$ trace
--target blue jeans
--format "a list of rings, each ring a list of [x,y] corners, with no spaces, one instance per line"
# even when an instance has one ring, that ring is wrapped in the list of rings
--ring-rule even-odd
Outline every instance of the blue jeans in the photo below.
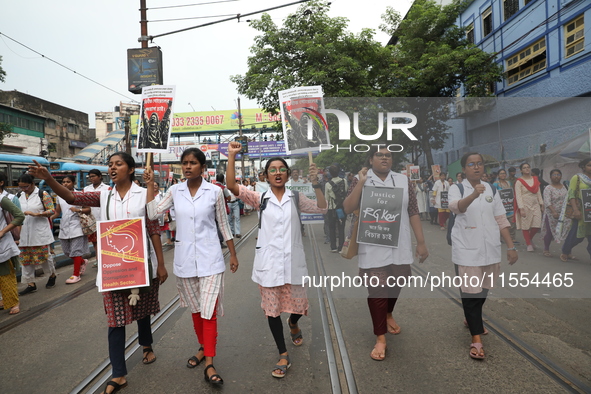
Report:
[[[241,234],[240,219],[240,206],[238,200],[228,203],[230,211],[229,217],[229,224],[233,235]]]

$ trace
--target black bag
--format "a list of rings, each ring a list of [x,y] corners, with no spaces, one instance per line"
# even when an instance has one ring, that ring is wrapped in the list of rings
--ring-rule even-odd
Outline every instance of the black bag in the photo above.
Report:
[[[337,184],[331,180],[327,182],[331,185],[333,192],[335,196],[335,209],[343,208],[343,203],[346,198],[347,194],[347,192],[345,189],[345,181],[343,180]]]

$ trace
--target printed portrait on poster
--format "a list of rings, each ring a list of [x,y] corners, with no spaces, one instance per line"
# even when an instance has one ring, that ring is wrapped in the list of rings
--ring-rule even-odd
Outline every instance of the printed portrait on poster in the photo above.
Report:
[[[173,106],[175,91],[175,87],[166,85],[155,85],[142,88],[142,98],[140,115],[138,129],[138,152],[167,153],[172,126],[173,110]]]

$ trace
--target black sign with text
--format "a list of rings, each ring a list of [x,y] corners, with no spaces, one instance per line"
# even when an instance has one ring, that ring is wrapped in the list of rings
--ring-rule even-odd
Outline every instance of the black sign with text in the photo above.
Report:
[[[582,204],[583,204],[582,208],[583,212],[582,211],[584,223],[585,222],[591,222],[591,190],[587,189],[585,190],[581,190],[582,200]]]
[[[363,190],[360,209],[359,228],[357,238],[357,242],[361,244],[369,244],[396,248],[398,247],[404,188],[392,188],[365,186]]]
[[[503,190],[499,190],[499,194],[506,212],[510,212],[514,211],[514,193],[513,189],[501,189]]]
[[[442,191],[440,192],[441,196],[440,199],[440,203],[441,209],[449,209],[448,195],[448,191]]]

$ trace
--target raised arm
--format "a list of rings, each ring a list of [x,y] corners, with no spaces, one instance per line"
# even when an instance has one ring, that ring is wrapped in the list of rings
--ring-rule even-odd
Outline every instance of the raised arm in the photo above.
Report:
[[[53,190],[57,195],[65,200],[69,204],[73,204],[75,197],[73,193],[68,189],[64,186],[58,183],[51,175],[46,167],[42,166],[34,160],[35,165],[29,165],[29,174],[40,179],[45,180],[47,186]]]
[[[228,144],[228,159],[226,175],[227,187],[235,196],[239,197],[239,188],[235,180],[235,158],[236,154],[240,152],[243,146],[239,143],[234,141]]]

